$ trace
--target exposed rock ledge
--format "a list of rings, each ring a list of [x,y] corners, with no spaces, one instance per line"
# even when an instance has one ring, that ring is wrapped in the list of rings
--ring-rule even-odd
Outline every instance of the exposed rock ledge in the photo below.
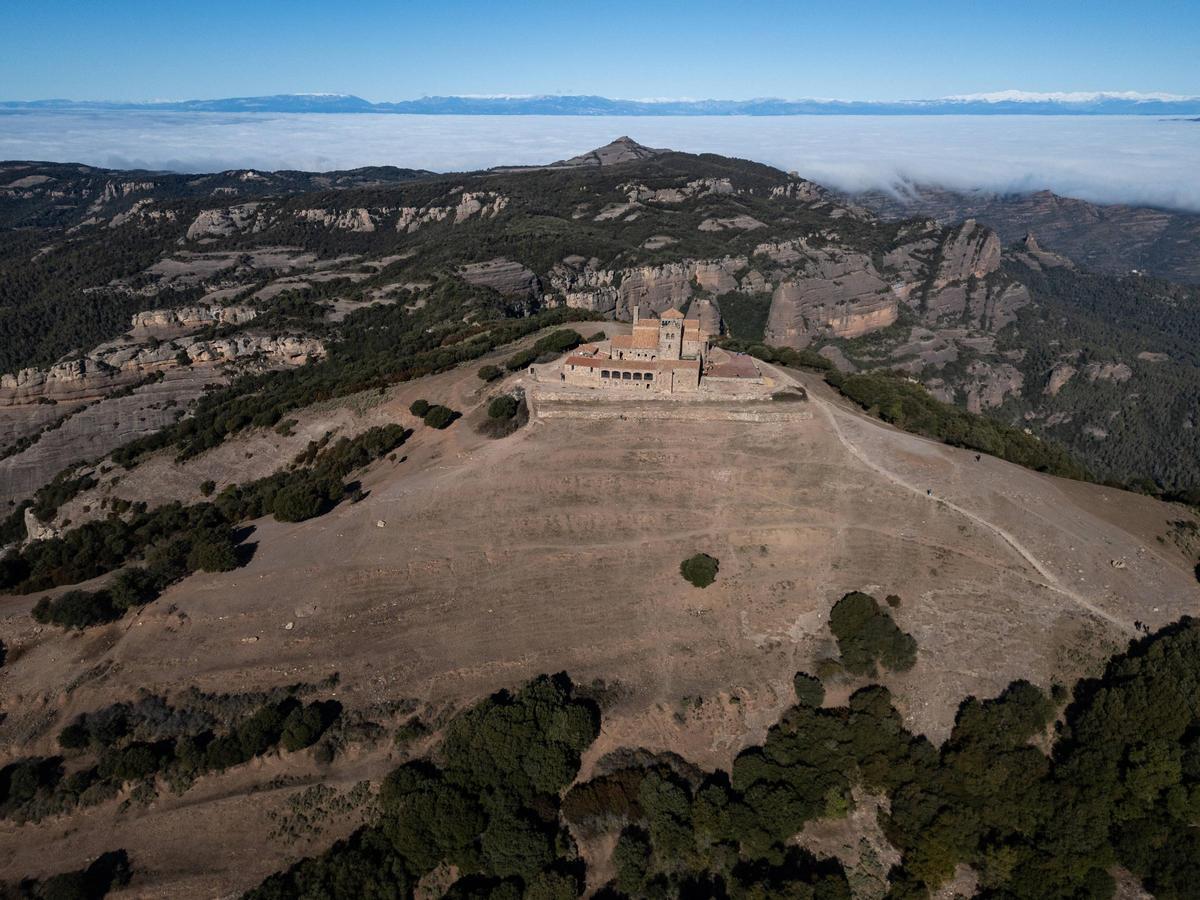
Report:
[[[238,361],[260,356],[277,365],[302,365],[325,354],[324,345],[318,339],[299,336],[262,336],[238,335],[227,339],[203,340],[183,338],[151,348],[138,345],[109,346],[95,350],[89,356],[56,364],[48,369],[26,368],[14,374],[0,375],[0,406],[13,406],[48,400],[73,401],[97,398],[111,390],[135,383],[150,374],[180,365],[179,354],[186,353],[189,364],[210,365]]]
[[[257,308],[246,306],[234,306],[224,307],[212,305],[204,305],[148,310],[134,314],[131,323],[133,330],[140,331],[166,329],[186,329],[193,330],[215,324],[244,324],[254,319],[257,315]]]

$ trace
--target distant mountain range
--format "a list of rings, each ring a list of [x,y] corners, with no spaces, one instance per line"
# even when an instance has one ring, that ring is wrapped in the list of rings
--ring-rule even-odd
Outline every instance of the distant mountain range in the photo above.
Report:
[[[861,101],[763,98],[746,100],[626,100],[584,95],[480,96],[435,96],[396,102],[375,103],[349,94],[294,94],[202,100],[138,102],[51,100],[25,101],[0,101],[0,111],[43,110],[136,110],[182,112],[323,113],[365,113],[449,115],[686,116],[905,115],[1200,115],[1200,97],[1122,92],[1031,93],[1016,90],[924,100],[900,101]]]

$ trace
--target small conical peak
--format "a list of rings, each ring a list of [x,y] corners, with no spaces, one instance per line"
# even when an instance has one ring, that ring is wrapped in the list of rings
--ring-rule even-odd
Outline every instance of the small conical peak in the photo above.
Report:
[[[1041,250],[1033,230],[1026,233],[1023,243],[1026,250],[1032,252],[1041,252]]]
[[[606,166],[649,159],[671,151],[663,149],[650,148],[639,143],[628,136],[621,136],[608,144],[583,154],[560,162],[555,165],[572,166]]]

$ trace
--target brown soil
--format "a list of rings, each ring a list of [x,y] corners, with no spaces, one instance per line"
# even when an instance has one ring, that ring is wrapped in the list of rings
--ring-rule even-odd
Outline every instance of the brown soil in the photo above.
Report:
[[[228,480],[241,480],[331,426],[349,433],[388,419],[417,429],[397,460],[380,460],[362,476],[368,498],[306,523],[256,522],[254,560],[236,572],[191,577],[136,617],[79,635],[35,628],[27,613],[37,597],[0,598],[0,628],[12,660],[0,673],[2,759],[51,750],[58,728],[76,714],[148,689],[167,693],[189,686],[233,692],[340,675],[339,699],[352,708],[404,697],[454,707],[542,672],[568,671],[578,684],[603,679],[612,689],[601,736],[585,758],[584,775],[601,755],[621,745],[673,750],[703,766],[727,766],[740,748],[758,739],[792,699],[791,676],[835,652],[824,621],[833,602],[850,589],[902,597],[894,617],[919,640],[919,660],[912,672],[884,677],[909,727],[943,739],[965,694],[994,695],[1014,678],[1069,683],[1125,644],[1137,619],[1153,627],[1200,610],[1200,592],[1181,552],[1156,540],[1183,511],[1140,496],[1055,479],[898,432],[847,408],[807,376],[812,419],[755,423],[714,416],[706,421],[536,419],[512,437],[490,442],[471,427],[490,393],[473,375],[482,360],[464,369],[402,386],[368,409],[334,408],[306,412],[292,441],[249,435],[182,467],[156,460],[126,476],[119,489],[157,499],[186,493],[220,467]],[[125,846],[138,869],[130,897],[229,896],[345,833],[345,824],[296,846],[266,840],[268,810],[281,810],[295,787],[247,793],[282,773],[349,784],[385,774],[397,758],[381,747],[338,761],[323,775],[305,755],[265,759],[123,813],[114,801],[74,817],[18,827],[0,823],[0,881],[76,867],[103,850]],[[444,433],[422,427],[405,410],[419,396],[469,413]],[[720,559],[717,583],[701,591],[682,580],[678,563],[698,551]],[[838,702],[862,682],[832,683],[829,702]]]

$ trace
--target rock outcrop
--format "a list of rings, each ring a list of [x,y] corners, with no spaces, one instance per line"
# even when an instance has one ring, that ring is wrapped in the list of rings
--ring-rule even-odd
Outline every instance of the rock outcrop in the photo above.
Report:
[[[617,186],[619,190],[625,193],[630,203],[671,204],[678,204],[692,198],[716,195],[733,195],[737,192],[729,178],[703,178],[690,181],[681,187],[651,188],[639,183],[628,183]]]
[[[999,268],[1001,261],[1001,243],[996,233],[979,225],[975,220],[969,219],[948,234],[942,244],[936,273],[934,274],[932,287],[935,292],[948,285],[985,277]]]
[[[489,192],[463,192],[457,204],[453,206],[441,206],[433,205],[422,207],[400,207],[395,227],[398,232],[413,233],[426,224],[443,221],[452,217],[454,224],[460,224],[474,217],[483,219],[494,218],[507,207],[509,200],[507,196]]]
[[[459,269],[459,275],[469,283],[489,287],[506,296],[518,296],[533,299],[539,298],[542,293],[540,280],[535,273],[520,263],[502,258],[497,258],[486,262],[468,264]]]
[[[134,344],[98,348],[88,356],[55,364],[47,369],[27,368],[13,374],[0,375],[0,407],[50,401],[77,401],[97,398],[114,389],[136,383],[148,375],[185,364],[215,364],[260,358],[272,365],[302,365],[325,354],[324,344],[317,339],[298,336],[265,336],[237,335],[229,338],[210,340],[199,340],[187,337],[153,346]]]
[[[263,216],[259,211],[260,203],[252,202],[229,207],[201,211],[186,232],[186,240],[225,237],[233,234],[262,231],[266,224]]]
[[[706,291],[719,294],[739,289],[739,284],[735,276],[747,266],[744,258],[731,257],[717,260],[687,260],[655,266],[645,266],[616,270],[597,269],[590,264],[567,265],[566,259],[550,273],[548,292],[555,301],[571,307],[614,314],[617,319],[630,320],[635,304],[645,313],[658,313],[673,307],[681,307],[693,297],[693,282]]]
[[[802,239],[782,244],[762,245],[755,251],[779,262],[786,262],[795,266],[795,273],[783,279],[773,293],[766,331],[767,343],[804,348],[817,336],[855,337],[892,324],[898,316],[898,299],[866,254],[844,251],[838,248],[809,246]]]
[[[133,331],[181,330],[196,330],[210,325],[225,324],[241,325],[253,320],[259,314],[255,307],[237,305],[224,307],[213,305],[206,305],[147,310],[133,315],[131,324]]]
[[[765,227],[764,223],[748,215],[745,214],[727,218],[707,218],[697,228],[701,231],[710,231],[740,230],[747,231]]]
[[[388,214],[394,210],[387,208],[372,210],[360,207],[343,210],[304,209],[297,212],[295,217],[299,220],[341,230],[363,233],[375,232],[378,217]]]
[[[640,144],[627,136],[622,136],[608,144],[583,154],[551,164],[555,167],[564,167],[587,166],[602,167],[648,159],[670,152],[666,150],[650,148]]]

